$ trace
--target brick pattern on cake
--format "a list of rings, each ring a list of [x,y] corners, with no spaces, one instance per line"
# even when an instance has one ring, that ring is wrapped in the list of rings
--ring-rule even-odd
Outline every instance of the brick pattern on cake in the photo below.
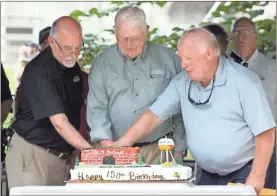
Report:
[[[135,163],[137,164],[140,151],[140,148],[137,147],[133,148],[129,147],[109,148],[103,148],[99,147],[101,148],[96,148],[86,149],[81,151],[81,162],[88,164],[98,165],[103,164],[103,161],[105,157],[113,157],[116,165],[125,165]]]

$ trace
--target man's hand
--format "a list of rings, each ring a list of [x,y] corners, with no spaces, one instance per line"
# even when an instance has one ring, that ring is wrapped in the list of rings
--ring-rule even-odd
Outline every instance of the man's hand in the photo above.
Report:
[[[265,182],[265,174],[263,175],[258,175],[253,172],[250,172],[249,176],[247,177],[246,182],[245,184],[248,185],[252,185],[258,195],[259,195],[259,194],[264,186]]]
[[[113,141],[110,139],[105,139],[100,141],[101,146],[106,147],[113,146]]]

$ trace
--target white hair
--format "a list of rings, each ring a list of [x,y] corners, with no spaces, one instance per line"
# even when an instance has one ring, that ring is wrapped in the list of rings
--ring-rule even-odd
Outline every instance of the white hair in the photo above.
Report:
[[[201,27],[197,28],[193,28],[187,31],[185,35],[184,36],[187,34],[196,32],[197,31],[201,31],[208,34],[209,35],[211,39],[209,43],[208,41],[207,44],[205,42],[205,46],[203,48],[203,52],[205,51],[207,46],[210,46],[216,49],[216,56],[220,56],[220,46],[214,34],[213,34],[206,29]],[[204,46],[204,43],[203,44]]]
[[[127,22],[131,24],[133,26],[139,26],[146,32],[147,25],[146,20],[146,16],[143,10],[137,7],[131,6],[128,6],[121,8],[117,13],[114,20],[115,24],[115,28],[118,27],[116,26],[122,22]]]

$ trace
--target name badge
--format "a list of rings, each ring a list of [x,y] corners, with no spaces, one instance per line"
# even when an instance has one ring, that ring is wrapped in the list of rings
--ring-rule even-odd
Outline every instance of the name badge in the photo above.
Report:
[[[74,81],[75,83],[80,81],[80,77],[79,76],[75,76],[73,79],[73,83]]]
[[[161,78],[165,77],[165,71],[163,70],[157,69],[151,70],[151,71],[150,75],[151,73],[151,78]]]

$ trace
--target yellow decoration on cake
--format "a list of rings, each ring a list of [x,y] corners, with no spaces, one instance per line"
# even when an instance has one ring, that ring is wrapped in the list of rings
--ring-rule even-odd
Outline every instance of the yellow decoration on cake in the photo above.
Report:
[[[161,152],[160,163],[165,166],[170,166],[169,157],[170,156],[171,156],[173,163],[176,164],[174,157],[172,154],[171,150],[173,150],[175,145],[173,140],[169,138],[165,137],[165,138],[160,139],[158,145],[158,147]],[[166,162],[163,163],[162,160],[163,162],[163,154],[164,150],[166,154]]]

